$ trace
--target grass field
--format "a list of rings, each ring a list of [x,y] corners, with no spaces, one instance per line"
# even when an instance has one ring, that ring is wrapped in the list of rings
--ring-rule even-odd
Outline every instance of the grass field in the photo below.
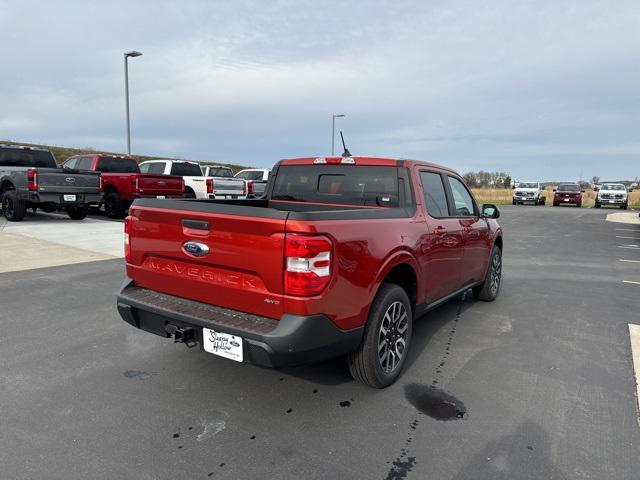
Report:
[[[474,188],[472,191],[476,199],[480,204],[484,203],[503,204],[512,204],[512,189],[500,189]],[[593,207],[596,196],[596,192],[592,190],[587,190],[583,195],[583,207]],[[629,194],[629,207],[640,207],[640,190],[635,190]],[[553,202],[553,193],[552,188],[547,188],[544,192],[546,199],[546,206],[551,206]]]
[[[63,163],[69,156],[84,154],[97,154],[101,153],[106,154],[124,155],[123,153],[99,151],[92,148],[73,148],[69,147],[32,144],[23,142],[4,140],[0,140],[0,144],[4,143],[9,144],[14,144],[44,148],[49,149],[54,155],[58,163]],[[167,157],[153,156],[131,155],[136,161],[140,162],[152,159],[163,159]],[[235,172],[250,167],[234,164],[228,164],[219,162],[211,161],[221,165],[229,166]]]

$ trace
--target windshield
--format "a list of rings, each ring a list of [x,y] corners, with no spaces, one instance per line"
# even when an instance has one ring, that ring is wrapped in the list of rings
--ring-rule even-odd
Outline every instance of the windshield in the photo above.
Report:
[[[200,168],[197,164],[186,162],[177,162],[172,164],[171,171],[171,175],[184,176],[202,176],[202,172]]]
[[[602,185],[601,189],[604,190],[624,191],[625,190],[625,186],[621,184],[604,184],[606,185]]]
[[[560,184],[557,189],[557,190],[562,191],[580,192],[580,186],[576,184]]]
[[[538,188],[538,184],[536,183],[520,183],[518,186],[518,188]]]
[[[209,171],[208,176],[217,177],[229,178],[233,178],[233,174],[231,170],[232,169],[221,167],[209,167]]]
[[[5,166],[21,166],[28,167],[51,168],[57,168],[56,162],[51,152],[42,150],[38,150],[19,148],[0,148],[0,165]]]
[[[303,166],[281,166],[278,172],[272,195],[272,200],[278,200],[349,205],[380,206],[398,206],[398,173],[396,168],[392,167],[336,165],[305,165]]]

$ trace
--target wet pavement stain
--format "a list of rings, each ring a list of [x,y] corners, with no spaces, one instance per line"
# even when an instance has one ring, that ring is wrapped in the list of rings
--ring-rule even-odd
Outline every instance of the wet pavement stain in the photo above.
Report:
[[[462,402],[449,394],[432,386],[428,386],[417,384],[409,384],[405,386],[405,397],[417,410],[426,415],[437,420],[458,420],[464,418],[467,412],[466,408]]]
[[[447,336],[447,341],[440,361],[434,371],[434,377],[430,385],[410,384],[405,386],[405,395],[407,399],[420,413],[428,415],[439,420],[455,420],[463,418],[467,412],[464,404],[452,396],[438,389],[436,385],[443,383],[443,371],[451,351],[454,336],[462,313],[462,308],[468,294],[468,290],[462,296],[459,302],[457,312]],[[414,432],[420,424],[419,414],[410,422],[407,437],[398,457],[394,460],[386,478],[388,480],[404,479],[417,462],[416,456],[409,456],[409,448],[413,439]]]
[[[144,371],[136,370],[128,370],[123,373],[123,375],[127,378],[131,379],[144,380],[149,378],[152,376],[157,375],[157,373],[149,373]]]
[[[416,457],[406,457],[408,458],[404,461],[400,459],[396,459],[393,463],[391,468],[385,480],[398,480],[406,478],[408,474],[412,470],[416,463]]]
[[[292,408],[289,408],[286,412],[287,414],[292,412]]]
[[[180,434],[178,433],[174,433],[173,436],[173,438],[179,438],[180,436]]]
[[[349,401],[342,401],[339,403],[340,407],[349,407],[351,406],[351,402]]]
[[[249,438],[252,440],[253,440],[257,437],[254,435],[253,435]]]

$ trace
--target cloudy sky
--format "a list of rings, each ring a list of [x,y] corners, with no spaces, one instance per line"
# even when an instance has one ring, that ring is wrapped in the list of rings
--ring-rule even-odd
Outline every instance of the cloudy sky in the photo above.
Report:
[[[122,151],[126,148],[124,122],[123,51],[137,49],[145,55],[130,61],[132,148],[134,153],[267,166],[280,158],[329,154],[331,142],[331,113],[347,114],[338,121],[352,153],[417,158],[445,164],[459,170],[505,170],[519,179],[585,179],[595,175],[611,179],[640,177],[640,4],[637,0],[461,1],[285,1],[48,1],[0,1],[0,139]]]

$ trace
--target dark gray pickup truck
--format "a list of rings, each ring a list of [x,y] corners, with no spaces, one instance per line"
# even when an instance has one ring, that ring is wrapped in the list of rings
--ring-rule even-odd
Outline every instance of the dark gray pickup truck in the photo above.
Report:
[[[0,198],[3,215],[10,221],[19,221],[23,219],[28,209],[40,209],[45,212],[66,211],[71,219],[81,220],[86,217],[90,203],[98,203],[101,199],[100,173],[77,170],[64,170],[59,168],[52,153],[46,149],[16,145],[0,144]]]

